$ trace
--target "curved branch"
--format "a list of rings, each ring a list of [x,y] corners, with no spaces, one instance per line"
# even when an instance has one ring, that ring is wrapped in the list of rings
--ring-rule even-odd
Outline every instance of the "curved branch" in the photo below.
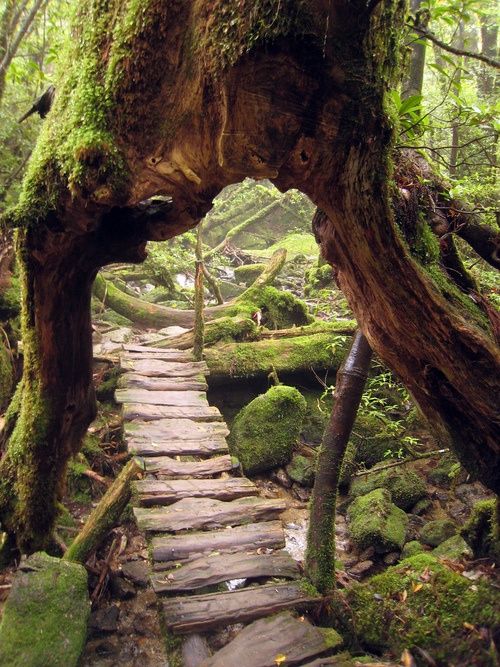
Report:
[[[465,50],[453,47],[441,41],[433,34],[424,29],[414,25],[410,25],[411,29],[432,42],[441,49],[458,56],[463,56],[481,61],[496,69],[500,69],[500,62],[494,59],[479,53],[472,52]]]

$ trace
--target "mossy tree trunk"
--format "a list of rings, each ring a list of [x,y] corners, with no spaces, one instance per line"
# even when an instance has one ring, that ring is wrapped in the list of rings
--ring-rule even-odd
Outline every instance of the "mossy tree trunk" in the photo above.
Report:
[[[452,435],[463,462],[478,473],[483,482],[498,491],[500,484],[497,406],[499,358],[488,333],[477,328],[461,305],[450,305],[443,296],[448,283],[432,282],[413,260],[394,225],[390,200],[392,126],[384,99],[399,66],[397,55],[405,9],[401,0],[305,0],[215,0],[211,3],[119,0],[103,3],[81,0],[56,81],[57,95],[30,162],[18,206],[7,216],[6,223],[20,229],[20,252],[25,269],[24,326],[25,365],[21,408],[0,466],[0,518],[25,549],[39,548],[48,538],[67,461],[94,412],[91,386],[89,305],[90,285],[97,269],[109,262],[142,259],[146,240],[165,240],[197,225],[223,187],[248,177],[269,178],[283,191],[294,186],[307,194],[328,216],[316,229],[325,256],[336,268],[336,276],[372,348],[396,371],[416,397],[425,413]]]
[[[350,350],[338,371],[335,389],[334,404],[329,422],[324,433],[317,461],[315,481],[312,494],[306,558],[306,571],[310,579],[320,592],[326,594],[334,588],[335,529],[336,500],[341,468],[368,374],[372,355],[372,351],[364,335],[358,330],[355,336]]]

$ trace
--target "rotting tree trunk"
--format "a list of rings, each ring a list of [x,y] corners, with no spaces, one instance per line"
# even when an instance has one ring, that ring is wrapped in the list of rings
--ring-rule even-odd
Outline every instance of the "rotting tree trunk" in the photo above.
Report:
[[[350,350],[338,371],[334,397],[334,403],[329,422],[324,433],[317,461],[315,481],[312,493],[306,557],[306,573],[316,587],[321,593],[326,594],[334,588],[335,578],[335,522],[337,490],[344,456],[360,403],[367,377],[373,352],[364,336],[358,329]]]
[[[67,459],[78,447],[79,438],[94,413],[91,384],[90,284],[98,268],[110,262],[143,260],[146,240],[165,240],[194,227],[210,209],[214,197],[227,185],[249,178],[269,178],[283,191],[295,187],[307,194],[328,216],[316,229],[324,255],[336,268],[337,280],[373,350],[400,376],[429,417],[451,435],[463,463],[494,491],[500,490],[498,395],[500,357],[488,334],[471,323],[464,305],[451,305],[444,297],[448,284],[434,283],[414,261],[394,224],[388,186],[392,175],[391,150],[394,129],[385,112],[384,95],[394,82],[405,6],[398,0],[304,0],[215,0],[211,3],[117,0],[102,3],[80,1],[73,35],[55,81],[57,93],[29,164],[18,206],[6,218],[7,225],[20,228],[20,254],[25,268],[24,345],[27,350],[20,411],[0,466],[0,521],[25,550],[43,547],[49,540],[58,488],[62,486]]]

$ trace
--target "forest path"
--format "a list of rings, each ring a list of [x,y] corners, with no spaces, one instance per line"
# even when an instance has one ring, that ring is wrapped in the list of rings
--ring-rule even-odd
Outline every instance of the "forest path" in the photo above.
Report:
[[[280,515],[286,508],[284,500],[259,498],[259,490],[251,480],[241,477],[225,441],[229,431],[218,408],[209,406],[206,393],[208,369],[205,362],[194,362],[191,352],[125,344],[119,363],[125,372],[120,379],[115,399],[123,405],[124,431],[128,450],[142,460],[145,477],[134,484],[134,512],[138,526],[149,538],[151,565],[151,583],[160,600],[165,624],[170,634],[187,635],[183,651],[185,667],[272,667],[278,664],[289,665],[335,664],[324,657],[317,663],[314,658],[329,652],[337,642],[331,631],[316,627],[306,619],[293,613],[315,606],[321,600],[300,578],[299,566],[284,549],[285,537]],[[204,640],[198,634],[236,624],[249,623],[223,648],[210,657]]]

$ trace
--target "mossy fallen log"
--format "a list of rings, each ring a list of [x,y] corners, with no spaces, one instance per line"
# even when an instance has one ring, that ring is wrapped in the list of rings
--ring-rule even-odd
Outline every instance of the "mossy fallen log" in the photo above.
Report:
[[[328,371],[334,376],[347,350],[348,340],[334,343],[332,333],[322,333],[305,336],[300,336],[288,339],[266,340],[250,342],[219,344],[205,350],[205,359],[210,369],[210,381],[225,380],[232,378],[250,378],[265,377],[275,370],[278,374],[314,371],[321,373]]]

